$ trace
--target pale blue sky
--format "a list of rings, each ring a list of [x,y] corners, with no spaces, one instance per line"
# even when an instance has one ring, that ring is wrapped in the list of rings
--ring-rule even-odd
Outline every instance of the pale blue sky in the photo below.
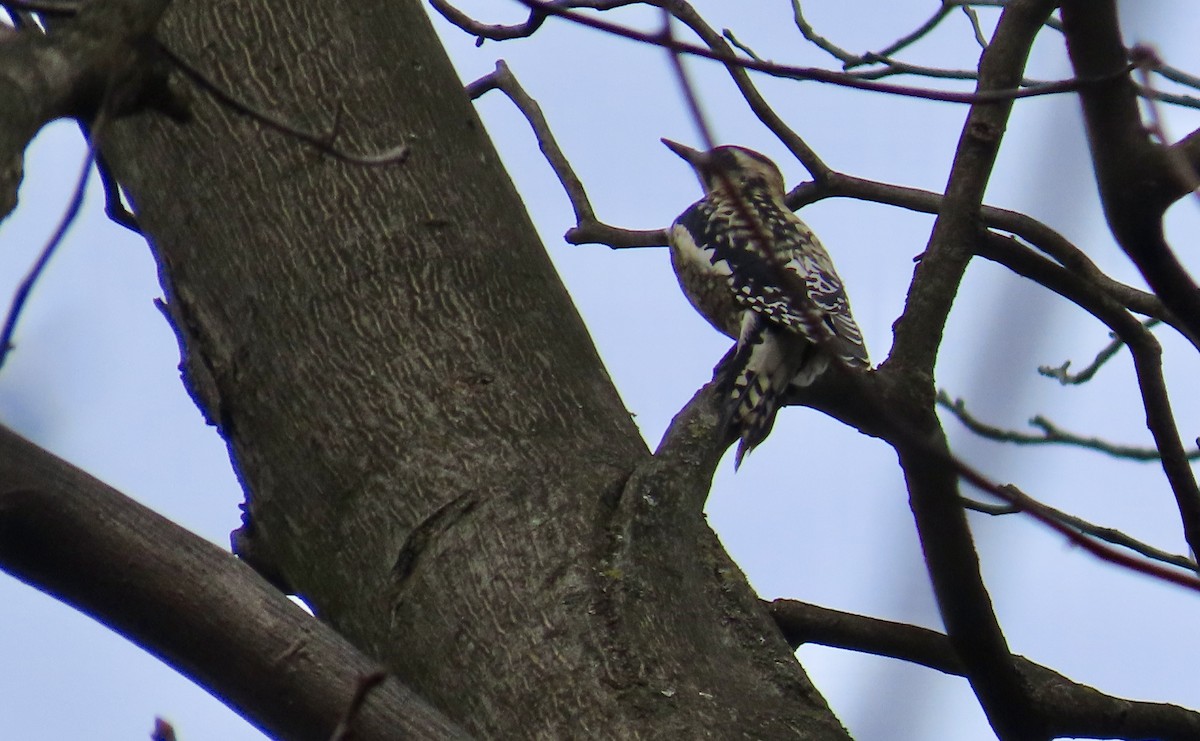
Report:
[[[93,187],[85,212],[53,261],[21,320],[17,350],[0,375],[0,418],[51,450],[210,540],[227,547],[241,497],[220,440],[204,423],[178,381],[176,340],[151,300],[160,294],[150,253],[136,237],[105,222],[99,190]],[[718,473],[708,509],[710,522],[764,598],[784,596],[940,629],[894,456],[888,448],[807,409],[784,410],[772,435],[734,475],[729,459]],[[1028,520],[972,518],[992,596],[1013,650],[1104,691],[1134,698],[1200,705],[1196,596],[1099,563]],[[550,20],[532,40],[474,45],[471,38],[438,21],[464,83],[485,74],[503,57],[544,111],[604,221],[633,228],[662,227],[699,195],[695,178],[657,139],[699,143],[661,52]],[[663,250],[614,251],[562,242],[572,213],[523,120],[502,94],[491,91],[477,105],[611,374],[651,446],[728,346],[681,297]],[[0,574],[0,716],[13,739],[146,739],[156,713],[172,721],[184,739],[258,740],[262,735],[168,667],[93,621]],[[988,421],[1017,428],[1039,412],[1072,430],[1129,443],[1149,443],[1124,353],[1087,387],[1064,389],[1035,373],[1038,364],[1086,363],[1107,340],[1106,329],[1046,292],[981,262],[972,266],[948,328],[937,381]],[[778,112],[835,168],[865,177],[940,191],[966,108],[755,77]],[[1019,103],[987,200],[1030,213],[1069,236],[1116,279],[1141,284],[1103,229],[1075,100],[1063,96]],[[1184,549],[1169,491],[1157,465],[1114,462],[1088,451],[1016,449],[975,440],[953,420],[945,421],[958,452],[999,481],[1016,483],[1035,497],[1177,552]],[[800,658],[839,716],[860,741],[993,738],[964,681],[891,660],[807,647]],[[841,199],[819,203],[801,212],[834,256],[875,362],[885,358],[916,256],[926,245],[932,218]],[[0,230],[0,302],[5,303],[63,209],[83,152],[74,126],[59,122],[30,147],[21,208]],[[923,21],[935,1],[810,0],[806,13],[821,32],[855,51],[877,48]],[[715,28],[728,27],[763,56],[795,64],[832,65],[798,37],[785,0],[695,3]],[[776,158],[793,185],[806,173],[734,97],[726,75],[709,62],[690,63],[719,140],[749,146]],[[1186,0],[1157,0],[1143,18],[1127,18],[1127,40],[1153,43],[1167,61],[1196,72],[1200,16]],[[1189,389],[1199,369],[1194,353],[1163,332],[1176,412],[1185,441],[1200,433],[1200,405]],[[954,17],[906,60],[960,67],[973,66],[978,53],[964,17]],[[1181,257],[1195,266],[1196,203],[1187,200],[1173,211],[1171,230]],[[1057,78],[1069,75],[1060,39],[1048,32],[1036,50],[1031,76]],[[523,18],[517,6],[481,1],[461,7],[492,23]],[[1200,116],[1184,111],[1168,119],[1176,137],[1200,126]],[[655,13],[626,11],[607,16],[626,23],[656,23]]]

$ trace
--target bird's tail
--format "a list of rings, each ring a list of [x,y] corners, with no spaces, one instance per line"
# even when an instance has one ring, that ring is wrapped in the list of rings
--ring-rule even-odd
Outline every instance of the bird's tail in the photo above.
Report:
[[[739,467],[744,457],[767,437],[771,430],[787,389],[793,382],[810,383],[824,368],[823,358],[810,343],[797,343],[794,337],[782,337],[776,329],[767,326],[749,336],[742,337],[734,353],[724,364],[727,397],[721,429],[740,438],[735,457],[735,469]]]

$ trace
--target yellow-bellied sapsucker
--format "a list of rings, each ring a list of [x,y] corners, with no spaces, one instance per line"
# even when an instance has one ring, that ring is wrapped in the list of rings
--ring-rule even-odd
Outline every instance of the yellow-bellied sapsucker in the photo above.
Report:
[[[718,371],[729,394],[722,424],[740,438],[734,466],[767,436],[789,385],[810,385],[829,365],[829,353],[835,353],[848,367],[867,368],[870,364],[862,336],[852,316],[845,292],[830,257],[811,230],[785,205],[785,183],[778,167],[762,154],[738,146],[720,146],[705,153],[665,139],[664,144],[694,167],[706,195],[681,214],[668,231],[672,264],[684,293],[695,308],[717,329],[738,342]]]

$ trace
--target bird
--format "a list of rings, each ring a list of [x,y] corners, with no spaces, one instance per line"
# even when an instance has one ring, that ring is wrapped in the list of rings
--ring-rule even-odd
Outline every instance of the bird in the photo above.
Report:
[[[739,439],[734,468],[768,436],[789,386],[809,386],[828,369],[832,355],[844,366],[864,370],[871,367],[862,334],[854,319],[844,287],[829,255],[810,228],[785,205],[785,181],[776,163],[749,148],[725,144],[703,152],[665,138],[661,141],[695,170],[705,194],[676,218],[667,232],[672,266],[687,300],[714,328],[737,342],[715,370],[723,393],[721,431]]]

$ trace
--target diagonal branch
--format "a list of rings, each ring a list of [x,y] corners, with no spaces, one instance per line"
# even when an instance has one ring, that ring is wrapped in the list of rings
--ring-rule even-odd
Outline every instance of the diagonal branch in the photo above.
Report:
[[[373,673],[377,665],[330,628],[302,611],[237,558],[160,516],[1,426],[0,431],[0,568],[113,628],[179,669],[274,737],[326,740],[350,704],[361,677]],[[355,726],[361,739],[414,738],[467,738],[465,733],[395,678],[389,678],[356,713]]]
[[[1163,741],[1190,741],[1200,736],[1200,712],[1173,705],[1129,700],[1105,694],[1022,657],[1014,654],[1011,659],[1022,678],[1029,686],[1038,715],[1047,719],[1047,733],[1054,737],[1121,738],[1151,738]],[[923,665],[948,674],[964,676],[964,668],[946,635],[924,628],[845,612],[793,600],[779,599],[768,604],[769,610],[787,641],[794,647],[812,643],[885,656]]]
[[[65,210],[53,234],[43,247],[33,265],[18,287],[11,302],[0,333],[0,369],[4,364],[12,347],[12,342],[17,323],[29,295],[76,218],[82,205],[90,172],[95,159],[95,150],[89,147],[76,182],[76,186]]]
[[[1137,540],[1116,529],[1098,525],[1039,502],[1040,508],[1048,515],[1083,534],[1133,551],[1147,558],[1194,572],[1199,570],[1195,560],[1186,556],[1170,553]],[[1018,513],[1020,510],[1009,504],[986,504],[963,497],[963,502],[965,507],[971,510],[992,516],[1003,516]],[[1023,497],[1029,497],[1010,483],[1005,488]]]

